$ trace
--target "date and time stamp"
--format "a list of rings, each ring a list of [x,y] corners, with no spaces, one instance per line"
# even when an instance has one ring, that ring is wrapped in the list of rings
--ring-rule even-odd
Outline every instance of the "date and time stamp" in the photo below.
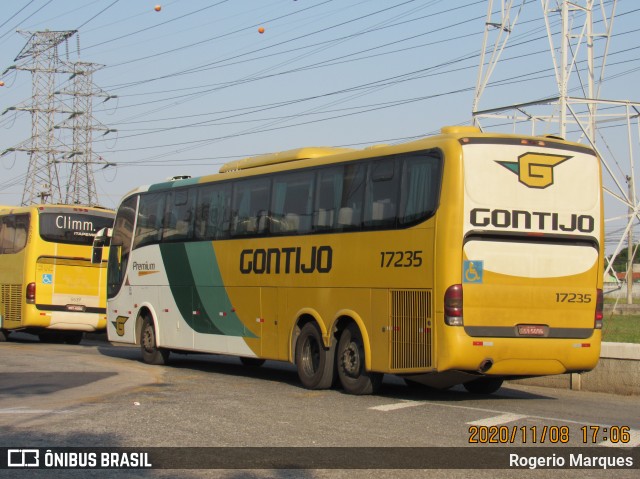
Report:
[[[577,443],[581,445],[599,445],[634,446],[633,429],[629,426],[610,426],[584,425],[573,431],[569,426],[546,425],[538,426],[518,426],[496,425],[492,426],[480,425],[473,425],[468,427],[468,443],[473,444],[515,444],[519,445],[532,444],[542,445],[547,444],[562,444]]]

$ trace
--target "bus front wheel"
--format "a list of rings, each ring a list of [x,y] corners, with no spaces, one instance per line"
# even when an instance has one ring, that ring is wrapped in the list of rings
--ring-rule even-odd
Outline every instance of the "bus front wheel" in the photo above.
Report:
[[[463,386],[468,392],[476,394],[481,394],[485,395],[494,393],[502,386],[503,382],[503,378],[480,378],[463,384]]]
[[[350,324],[342,333],[338,345],[338,373],[342,386],[347,393],[358,395],[370,394],[376,392],[381,385],[383,377],[382,373],[368,372],[365,368],[365,359],[363,339],[359,329],[355,324]]]
[[[333,382],[335,368],[334,367],[334,349],[325,349],[321,334],[315,323],[307,323],[302,329],[297,341],[295,359],[299,377],[304,387],[308,389],[326,389],[330,388]]]
[[[165,349],[157,347],[155,329],[152,321],[149,317],[145,317],[143,321],[140,344],[141,345],[142,357],[145,363],[157,365],[165,365],[169,356],[169,351]]]

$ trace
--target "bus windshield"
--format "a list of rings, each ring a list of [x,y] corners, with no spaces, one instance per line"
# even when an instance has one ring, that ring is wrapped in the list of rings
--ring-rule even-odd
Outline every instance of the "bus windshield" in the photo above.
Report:
[[[60,212],[58,213],[40,213],[40,236],[46,241],[71,244],[84,245],[92,245],[94,235],[98,231],[103,228],[112,226],[113,222],[112,218],[105,216],[91,215],[75,213]]]

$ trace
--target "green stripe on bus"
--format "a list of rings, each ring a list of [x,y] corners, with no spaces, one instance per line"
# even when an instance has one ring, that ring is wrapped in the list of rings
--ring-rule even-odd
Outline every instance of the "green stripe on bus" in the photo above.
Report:
[[[170,188],[187,186],[191,185],[198,184],[200,178],[189,178],[187,179],[168,181],[162,183],[158,183],[150,186],[148,190],[150,192],[154,191],[170,189]]]
[[[256,338],[254,334],[246,328],[235,312],[224,287],[213,247],[210,242],[194,242],[192,243],[168,243],[160,245],[160,250],[170,286],[174,299],[181,314],[189,326],[197,332],[201,333]]]

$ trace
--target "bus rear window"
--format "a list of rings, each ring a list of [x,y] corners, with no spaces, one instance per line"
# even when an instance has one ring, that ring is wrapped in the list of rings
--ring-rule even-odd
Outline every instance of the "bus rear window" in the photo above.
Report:
[[[53,242],[84,245],[91,245],[96,232],[105,227],[112,227],[113,223],[112,218],[102,216],[73,213],[60,212],[58,213],[40,213],[40,235],[44,240]]]

